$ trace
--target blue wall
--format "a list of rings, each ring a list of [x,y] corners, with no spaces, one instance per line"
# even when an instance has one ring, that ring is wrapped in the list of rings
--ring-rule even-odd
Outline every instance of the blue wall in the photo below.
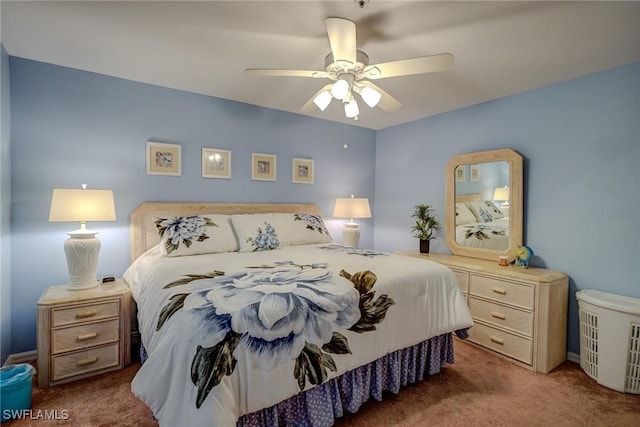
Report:
[[[418,202],[432,203],[440,213],[444,213],[444,168],[451,155],[511,146],[525,157],[525,241],[538,254],[538,264],[570,274],[569,351],[579,353],[576,290],[590,288],[640,298],[640,259],[634,243],[640,236],[640,181],[634,168],[640,163],[640,64],[635,64],[376,132],[348,126],[348,151],[343,149],[345,125],[238,103],[11,57],[11,268],[12,336],[11,353],[35,349],[35,306],[41,292],[50,284],[65,283],[67,276],[62,244],[71,225],[47,222],[52,187],[77,187],[82,183],[114,190],[118,222],[93,224],[103,242],[98,274],[121,274],[129,263],[129,213],[143,201],[181,200],[315,202],[325,213],[331,233],[339,242],[342,221],[330,218],[334,198],[353,194],[371,199],[374,219],[361,221],[362,233],[361,246],[391,251],[416,248],[409,230],[411,207]],[[182,177],[149,176],[145,174],[145,144],[147,139],[182,144]],[[232,149],[232,180],[200,178],[200,147]],[[278,182],[259,182],[250,180],[250,152],[278,154]],[[291,157],[307,157],[315,159],[316,183],[310,186],[291,183]],[[442,237],[435,241],[433,251],[448,252]],[[3,316],[2,335],[4,340],[6,324]],[[3,96],[3,108],[10,102]]]
[[[577,290],[592,289],[640,298],[640,253],[637,248],[640,235],[640,178],[637,171],[640,161],[640,62],[631,65],[391,128],[377,132],[375,207],[375,248],[381,250],[415,249],[417,244],[409,232],[411,207],[418,202],[432,203],[440,214],[444,213],[444,172],[446,163],[451,156],[461,153],[511,147],[524,156],[525,243],[536,252],[538,266],[564,271],[570,276],[569,333],[568,351],[579,354],[578,305],[574,295]],[[448,252],[442,235],[434,244],[434,252]]]
[[[0,43],[0,296],[0,323],[2,327],[0,331],[0,349],[1,353],[0,364],[5,361],[10,352],[11,338],[11,301],[10,262],[11,258],[10,245],[11,240],[10,223],[10,131],[11,127],[10,112],[10,86],[9,57],[4,47]]]
[[[98,230],[102,245],[98,274],[122,274],[129,264],[129,213],[143,201],[302,202],[316,203],[328,219],[327,227],[337,241],[341,241],[342,220],[330,218],[335,198],[354,194],[374,201],[374,187],[375,131],[348,126],[348,150],[343,149],[345,129],[343,124],[302,116],[57,66],[11,57],[11,82],[12,138],[11,142],[12,188],[11,212],[12,216],[12,353],[34,349],[36,303],[43,290],[50,285],[65,283],[67,279],[66,263],[62,246],[68,232],[78,227],[69,223],[48,223],[52,187],[73,188],[85,183],[91,188],[113,189],[118,221],[90,224],[89,228]],[[145,156],[146,140],[182,144],[182,177],[146,175]],[[232,153],[232,180],[201,178],[201,147],[230,149]],[[277,154],[277,182],[250,181],[250,160],[252,152]],[[314,159],[315,185],[292,184],[292,156]],[[361,248],[373,246],[373,220],[361,220]]]

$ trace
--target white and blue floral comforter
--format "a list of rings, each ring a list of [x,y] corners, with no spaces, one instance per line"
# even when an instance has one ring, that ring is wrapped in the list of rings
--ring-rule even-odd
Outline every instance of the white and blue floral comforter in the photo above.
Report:
[[[471,316],[452,272],[442,265],[421,259],[348,248],[333,244],[289,246],[278,250],[247,253],[239,252],[162,258],[159,246],[150,250],[133,263],[124,276],[137,303],[141,336],[148,356],[132,383],[132,392],[150,407],[161,426],[233,426],[241,416],[273,405],[309,388],[396,350],[416,344],[432,337],[472,326]]]

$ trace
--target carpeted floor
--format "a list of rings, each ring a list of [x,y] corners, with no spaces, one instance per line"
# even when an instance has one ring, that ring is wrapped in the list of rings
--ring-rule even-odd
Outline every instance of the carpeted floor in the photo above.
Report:
[[[576,363],[566,362],[547,375],[536,374],[456,340],[456,363],[448,366],[439,374],[433,376],[420,383],[404,388],[398,395],[386,394],[382,402],[368,401],[357,414],[349,414],[338,421],[337,427],[404,426],[582,426],[640,427],[640,396],[615,392],[599,385],[585,374]],[[33,388],[32,418],[42,414],[41,410],[65,419],[50,421],[39,419],[25,419],[6,422],[3,426],[12,427],[58,425],[79,426],[133,426],[137,427],[156,426],[150,410],[131,393],[129,384],[140,364],[136,363],[121,371],[48,389]]]

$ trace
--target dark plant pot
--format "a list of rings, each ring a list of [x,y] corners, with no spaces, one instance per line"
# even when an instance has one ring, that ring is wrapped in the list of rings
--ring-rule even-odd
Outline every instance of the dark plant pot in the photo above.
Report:
[[[430,245],[430,240],[420,240],[420,253],[429,253]]]

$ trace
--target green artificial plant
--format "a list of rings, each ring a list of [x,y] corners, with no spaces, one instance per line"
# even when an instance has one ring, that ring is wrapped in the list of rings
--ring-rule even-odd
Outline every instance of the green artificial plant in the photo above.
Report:
[[[430,205],[424,204],[416,204],[411,218],[415,218],[415,224],[411,226],[413,236],[421,240],[430,240],[435,238],[435,234],[441,229],[440,223],[435,215],[435,211]]]

